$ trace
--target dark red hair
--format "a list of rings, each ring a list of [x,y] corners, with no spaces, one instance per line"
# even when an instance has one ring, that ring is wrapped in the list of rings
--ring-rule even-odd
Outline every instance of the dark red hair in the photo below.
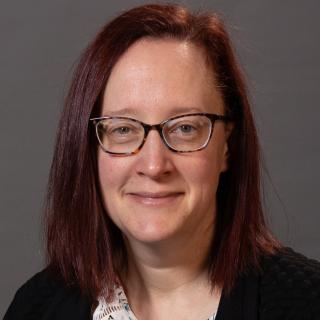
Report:
[[[75,285],[92,298],[97,298],[107,286],[106,296],[111,296],[113,287],[119,281],[119,268],[125,268],[127,262],[125,248],[120,230],[113,224],[104,208],[97,178],[97,146],[93,131],[88,118],[99,115],[100,107],[100,99],[111,71],[121,55],[136,41],[144,37],[169,38],[191,42],[204,48],[208,62],[208,68],[211,68],[225,102],[226,112],[234,117],[234,129],[229,139],[230,159],[229,170],[221,175],[217,193],[218,206],[215,232],[209,261],[209,276],[213,284],[223,286],[226,292],[230,291],[237,276],[250,268],[259,268],[259,259],[261,255],[273,253],[281,245],[270,233],[265,224],[261,202],[260,181],[260,159],[258,139],[251,111],[244,79],[234,56],[229,37],[220,19],[214,13],[193,14],[180,5],[144,5],[125,12],[104,26],[101,31],[83,53],[76,69],[61,117],[50,175],[46,204],[47,242],[47,253],[48,265],[63,278],[66,283]]]

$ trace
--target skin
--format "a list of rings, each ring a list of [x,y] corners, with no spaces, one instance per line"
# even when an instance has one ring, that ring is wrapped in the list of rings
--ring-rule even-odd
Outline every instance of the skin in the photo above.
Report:
[[[168,310],[175,315],[174,319],[207,319],[217,308],[221,292],[221,288],[215,288],[211,293],[206,273],[206,260],[214,231],[214,224],[216,212],[216,193],[220,173],[228,169],[228,150],[227,139],[232,128],[222,122],[215,122],[213,136],[206,148],[200,151],[182,154],[172,152],[164,144],[156,130],[151,130],[141,151],[134,155],[120,157],[108,154],[99,149],[98,154],[98,165],[100,184],[106,209],[110,217],[123,233],[129,256],[129,269],[127,274],[123,275],[125,287],[131,308],[139,319],[168,319]],[[203,49],[191,43],[166,39],[149,39],[145,38],[132,45],[114,66],[104,92],[102,110],[102,116],[115,115],[125,115],[150,124],[158,123],[173,116],[195,112],[204,112],[224,114],[225,108],[210,68],[206,63]],[[187,307],[195,301],[201,301],[191,310]]]

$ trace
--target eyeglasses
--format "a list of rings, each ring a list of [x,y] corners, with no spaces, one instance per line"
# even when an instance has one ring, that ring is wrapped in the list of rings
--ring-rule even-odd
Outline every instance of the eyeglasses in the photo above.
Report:
[[[212,134],[215,121],[220,121],[227,122],[232,120],[229,116],[206,113],[192,113],[173,117],[158,124],[150,125],[129,117],[115,116],[94,118],[90,119],[95,126],[96,135],[100,145],[103,150],[108,153],[118,155],[127,155],[136,154],[143,146],[147,138],[149,131],[153,129],[157,130],[164,144],[172,151],[182,153],[198,151],[203,149],[207,146]]]

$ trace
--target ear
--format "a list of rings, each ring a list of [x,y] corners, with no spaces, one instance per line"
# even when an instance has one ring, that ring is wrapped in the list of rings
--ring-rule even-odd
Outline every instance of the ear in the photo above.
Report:
[[[234,123],[232,122],[228,122],[225,126],[225,138],[223,150],[221,172],[224,172],[228,170],[229,164],[229,146],[228,141],[230,136],[232,132],[234,127]]]

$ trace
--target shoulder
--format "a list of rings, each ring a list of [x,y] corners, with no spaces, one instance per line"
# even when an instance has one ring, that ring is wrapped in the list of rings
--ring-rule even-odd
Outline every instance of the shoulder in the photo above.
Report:
[[[80,315],[85,315],[87,316],[90,309],[89,299],[82,296],[78,290],[67,286],[50,272],[49,269],[45,269],[36,274],[18,289],[4,317],[4,320],[37,319],[56,319],[73,318],[82,319]]]
[[[319,317],[320,313],[320,262],[308,258],[301,254],[296,252],[290,248],[284,248],[274,255],[263,258],[262,263],[262,272],[260,280],[260,311],[261,319],[292,319],[315,319]]]

